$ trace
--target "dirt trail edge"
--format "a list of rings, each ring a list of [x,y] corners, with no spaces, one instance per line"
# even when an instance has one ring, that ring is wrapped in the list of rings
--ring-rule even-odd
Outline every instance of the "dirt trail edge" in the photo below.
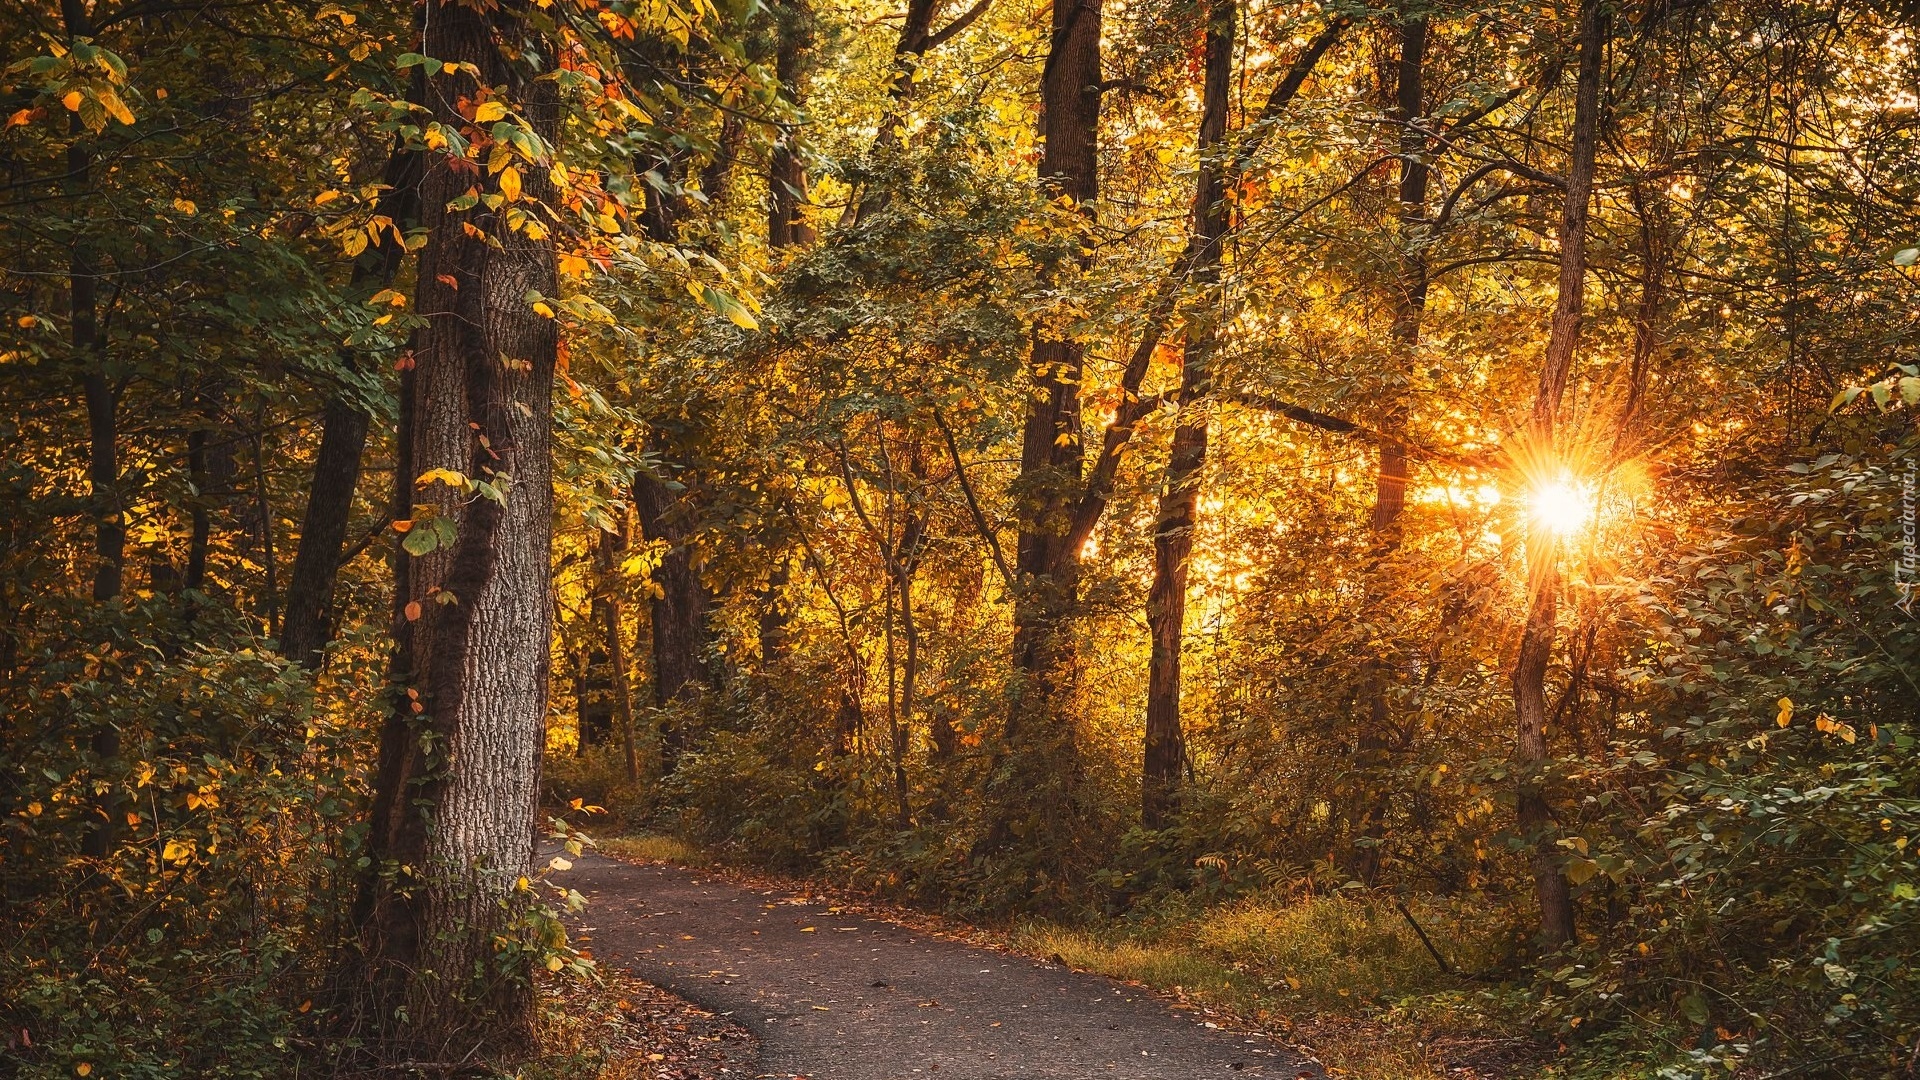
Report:
[[[556,877],[590,899],[575,931],[601,964],[620,965],[709,1009],[729,1014],[762,1040],[762,1076],[836,1080],[1079,1080],[1120,1077],[1132,1080],[1196,1080],[1207,1077],[1318,1078],[1320,1068],[1278,1042],[1206,1027],[1172,1013],[1147,992],[1114,981],[926,935],[893,923],[833,911],[783,891],[748,889],[692,870],[664,865],[637,865],[589,854]]]

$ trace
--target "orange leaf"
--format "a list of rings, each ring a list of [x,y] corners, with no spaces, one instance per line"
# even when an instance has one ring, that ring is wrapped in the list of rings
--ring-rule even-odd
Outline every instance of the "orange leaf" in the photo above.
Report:
[[[406,605],[404,610],[405,618],[409,621],[414,621],[420,618],[422,613],[422,605],[417,601],[411,601]]]

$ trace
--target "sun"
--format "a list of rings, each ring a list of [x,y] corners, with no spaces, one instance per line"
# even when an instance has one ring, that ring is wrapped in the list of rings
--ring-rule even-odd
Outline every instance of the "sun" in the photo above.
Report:
[[[1529,511],[1536,524],[1563,538],[1578,535],[1590,526],[1596,511],[1596,494],[1591,486],[1577,480],[1569,473],[1562,472],[1558,477],[1535,484],[1529,494]]]

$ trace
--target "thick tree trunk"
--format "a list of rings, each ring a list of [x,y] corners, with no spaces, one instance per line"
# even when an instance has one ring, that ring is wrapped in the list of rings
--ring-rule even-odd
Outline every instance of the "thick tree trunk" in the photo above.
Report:
[[[317,671],[333,631],[333,595],[359,480],[370,417],[343,391],[329,396],[323,411],[322,430],[300,536],[286,594],[285,619],[279,640],[283,656]],[[418,219],[420,155],[397,147],[391,154],[382,179],[386,189],[376,204],[376,213],[391,218],[402,232]],[[404,246],[392,231],[383,231],[355,263],[349,296],[358,301],[370,289],[391,285],[404,256]],[[351,350],[341,350],[341,362],[352,369],[361,361]]]
[[[1199,162],[1188,251],[1193,283],[1200,288],[1200,305],[1188,315],[1176,425],[1154,528],[1154,573],[1146,606],[1151,642],[1143,766],[1142,821],[1149,828],[1164,827],[1177,805],[1180,782],[1186,763],[1181,707],[1181,662],[1189,570],[1199,492],[1206,458],[1212,403],[1211,363],[1222,299],[1217,292],[1222,246],[1230,224],[1230,209],[1225,199],[1223,150],[1230,102],[1237,7],[1235,0],[1212,0],[1207,13],[1202,110],[1197,147]]]
[[[558,292],[553,243],[510,230],[505,215],[485,205],[453,210],[448,203],[477,184],[484,194],[502,194],[501,174],[435,155],[422,170],[421,205],[429,239],[422,255],[418,309],[429,314],[404,386],[400,499],[431,508],[415,516],[414,531],[427,529],[427,513],[457,525],[454,541],[398,561],[394,712],[383,731],[368,845],[374,860],[363,920],[374,1020],[386,1051],[427,1060],[463,1060],[472,1052],[515,1046],[531,1035],[531,977],[498,942],[527,945],[518,878],[531,874],[538,777],[549,675],[551,471],[549,444],[551,381],[557,348],[556,324],[532,311],[527,294]],[[452,0],[429,0],[421,52],[450,63],[425,86],[425,103],[441,122],[479,134],[456,108],[504,85],[540,135],[554,137],[557,109],[552,82],[535,80],[514,61],[529,32],[516,6],[482,9]],[[519,162],[526,206],[553,195],[544,163]],[[415,487],[417,475],[443,469],[496,487],[499,499],[437,479]],[[450,66],[474,64],[479,80]]]
[[[1559,867],[1559,852],[1552,839],[1552,814],[1540,773],[1550,759],[1545,681],[1554,644],[1560,582],[1557,541],[1549,531],[1536,525],[1527,541],[1530,602],[1511,679],[1517,724],[1515,756],[1518,777],[1517,822],[1520,832],[1535,843],[1533,864],[1543,940],[1553,945],[1572,941],[1575,930],[1569,883]],[[1602,70],[1606,26],[1599,0],[1583,0],[1580,12],[1580,55],[1566,199],[1559,231],[1560,256],[1558,294],[1530,427],[1531,459],[1543,462],[1556,460],[1555,436],[1558,414],[1577,350],[1584,316],[1587,224],[1598,140]]]
[[[1005,751],[989,782],[991,823],[982,850],[1002,849],[1021,833],[1031,842],[1056,833],[1073,817],[1080,769],[1071,718],[1063,714],[1073,681],[1072,651],[1067,626],[1077,591],[1078,553],[1066,545],[1082,473],[1080,382],[1084,350],[1057,327],[1040,326],[1035,329],[1028,368],[1031,385],[1016,492],[1019,526],[1015,571],[1020,579],[1014,606],[1013,661],[1017,683],[1005,727]],[[1053,7],[1051,42],[1041,81],[1041,130],[1044,146],[1038,177],[1049,194],[1086,205],[1098,196],[1102,0],[1062,0]]]

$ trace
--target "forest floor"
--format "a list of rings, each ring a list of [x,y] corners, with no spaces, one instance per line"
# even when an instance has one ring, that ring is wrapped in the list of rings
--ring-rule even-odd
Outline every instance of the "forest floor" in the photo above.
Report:
[[[758,1076],[815,1080],[1083,1080],[1096,1077],[1175,1080],[1234,1075],[1296,1078],[1325,1075],[1308,1055],[1274,1034],[1242,1029],[1188,1003],[1167,1001],[1144,988],[995,947],[982,936],[948,933],[927,920],[884,918],[806,888],[658,862],[636,863],[588,854],[560,879],[589,898],[574,930],[581,945],[609,970],[624,969],[750,1031],[759,1040]]]

